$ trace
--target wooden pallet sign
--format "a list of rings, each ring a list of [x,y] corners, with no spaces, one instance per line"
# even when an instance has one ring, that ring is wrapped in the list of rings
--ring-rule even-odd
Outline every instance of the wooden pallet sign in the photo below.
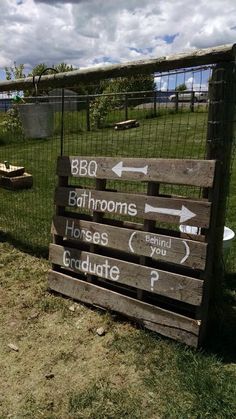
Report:
[[[52,224],[53,242],[50,246],[50,259],[53,265],[49,273],[49,285],[50,289],[83,302],[110,309],[134,319],[148,328],[161,334],[195,347],[201,343],[201,330],[206,324],[207,291],[211,275],[211,264],[208,259],[209,249],[214,240],[212,224],[212,220],[217,203],[214,199],[216,184],[216,162],[207,160],[153,159],[63,156],[58,158],[57,171],[59,182],[55,192],[56,211]],[[193,186],[200,190],[209,191],[209,199],[184,196],[164,196],[159,193],[161,184],[180,185]],[[180,224],[201,228],[201,235],[182,235],[179,231]],[[107,186],[108,181],[114,182],[120,191],[112,191]],[[144,182],[146,193],[138,193],[140,181]],[[83,178],[90,179],[92,187],[84,187]],[[133,181],[130,191],[128,180]],[[135,180],[137,193],[134,192]]]

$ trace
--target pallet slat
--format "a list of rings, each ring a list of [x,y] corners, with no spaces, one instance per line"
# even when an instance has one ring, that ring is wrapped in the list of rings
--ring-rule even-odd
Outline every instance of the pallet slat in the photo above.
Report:
[[[68,188],[58,187],[55,192],[55,204],[57,205],[88,210],[133,217],[140,217],[147,219],[176,224],[184,224],[207,228],[209,226],[211,203],[203,201],[197,201],[181,198],[183,199],[157,197],[124,193],[113,192],[74,188]]]
[[[206,260],[207,244],[191,240],[179,238],[131,229],[116,227],[109,225],[86,221],[66,217],[54,216],[52,226],[52,233],[65,238],[70,241],[75,241],[94,244],[126,252],[130,254],[134,254],[142,256],[150,257],[155,260],[160,260],[166,262],[174,263],[195,269],[204,269]]]
[[[214,178],[215,160],[165,159],[123,158],[76,156],[64,156],[58,158],[57,167],[57,175],[62,176],[87,177],[91,178],[110,179],[133,180],[152,181],[162,183],[185,185],[204,187],[212,187]]]
[[[87,282],[76,279],[62,273],[51,271],[49,273],[49,283],[50,289],[67,296],[81,301],[90,304],[106,308],[117,312],[127,316],[144,325],[148,328],[163,335],[197,348],[200,323],[201,322],[160,308],[115,292],[95,285]]]
[[[118,286],[124,284],[140,289],[172,298],[176,300],[195,305],[200,305],[202,297],[202,293],[203,281],[186,276],[168,272],[154,268],[144,266],[96,254],[58,245],[51,244],[50,247],[49,257],[52,263],[63,267],[73,272],[91,274],[113,282]]]

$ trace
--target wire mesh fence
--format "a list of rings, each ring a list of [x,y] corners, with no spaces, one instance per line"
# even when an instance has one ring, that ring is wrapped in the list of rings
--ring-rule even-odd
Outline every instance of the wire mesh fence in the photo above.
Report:
[[[56,173],[56,162],[58,155],[142,157],[147,158],[204,158],[206,154],[206,146],[208,119],[208,84],[214,66],[211,65],[154,74],[156,87],[153,91],[123,91],[118,93],[79,95],[76,89],[57,89],[37,97],[24,96],[25,103],[50,103],[53,110],[53,134],[47,138],[25,138],[17,111],[20,105],[11,100],[14,93],[0,93],[0,163],[8,162],[12,165],[24,167],[26,172],[33,176],[33,187],[28,189],[10,190],[1,188],[0,231],[9,239],[35,253],[46,256],[50,237],[50,229],[53,212],[53,202],[54,190],[57,182]],[[235,214],[236,210],[236,166],[235,159],[232,163],[231,183],[226,222],[228,227],[236,230]],[[198,197],[202,192],[199,188],[181,187],[164,187],[162,193],[180,195],[187,192],[190,197]],[[226,267],[229,272],[236,272],[236,247],[234,243],[227,257]],[[107,187],[113,190],[131,190],[132,185],[117,181],[110,182]],[[116,124],[125,120],[134,120],[138,123],[131,129],[115,129]],[[140,183],[138,192],[145,192],[147,185]]]

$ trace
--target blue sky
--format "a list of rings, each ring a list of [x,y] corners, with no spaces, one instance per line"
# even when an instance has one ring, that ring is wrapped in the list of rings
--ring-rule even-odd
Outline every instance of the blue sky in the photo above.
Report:
[[[121,62],[160,57],[193,50],[197,48],[203,48],[236,42],[236,0],[217,0],[208,2],[191,0],[121,0],[117,1],[107,0],[1,0],[0,9],[0,79],[5,77],[4,67],[12,65],[15,60],[17,64],[24,63],[26,74],[38,63],[43,62],[49,66],[63,61],[76,67],[81,68]],[[191,75],[189,75],[190,83],[200,83],[194,75],[195,79],[191,81]]]

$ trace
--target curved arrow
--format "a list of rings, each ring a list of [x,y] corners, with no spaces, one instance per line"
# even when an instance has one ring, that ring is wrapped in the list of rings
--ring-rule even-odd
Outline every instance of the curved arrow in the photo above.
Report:
[[[186,251],[186,254],[185,255],[180,262],[180,264],[182,264],[186,261],[190,254],[190,249],[186,241],[185,240],[181,241],[184,243]]]

